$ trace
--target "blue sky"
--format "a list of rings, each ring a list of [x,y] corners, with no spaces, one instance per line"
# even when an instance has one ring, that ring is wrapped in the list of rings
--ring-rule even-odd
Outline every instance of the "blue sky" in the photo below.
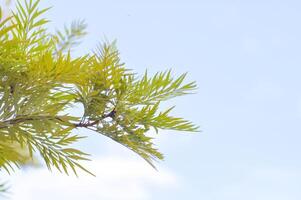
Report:
[[[41,2],[43,6],[54,6],[47,15],[52,21],[49,26],[59,28],[75,19],[86,19],[89,34],[75,54],[79,55],[89,51],[106,38],[110,40],[117,39],[122,59],[129,67],[142,74],[146,68],[152,72],[173,68],[176,75],[188,71],[188,80],[196,80],[199,87],[197,94],[176,99],[166,105],[177,105],[174,114],[182,116],[200,125],[202,132],[197,134],[186,134],[163,130],[157,140],[158,145],[166,157],[165,161],[157,164],[160,170],[154,173],[137,157],[125,149],[103,137],[93,136],[79,145],[95,155],[95,165],[101,175],[94,184],[89,199],[162,199],[247,200],[293,200],[301,199],[301,166],[300,157],[301,103],[300,80],[301,48],[300,8],[301,2],[297,1],[173,1],[151,0],[153,1],[117,0],[107,1],[53,0]],[[113,185],[104,187],[117,196],[97,196],[97,191],[102,191],[97,184],[107,185],[105,181],[125,184],[117,188]],[[16,189],[19,193],[24,200],[24,190],[20,189],[23,182],[20,177],[31,177],[31,173],[38,173],[29,170],[23,174],[18,174],[16,178]],[[126,191],[120,191],[132,183],[135,190],[129,190],[138,195],[126,197],[118,194],[128,195]],[[100,180],[105,170],[111,175],[123,171],[120,176]],[[73,200],[81,199],[82,190],[70,190],[74,195]],[[28,191],[40,193],[35,184],[27,186]],[[43,191],[53,196],[51,183]],[[55,183],[59,180],[45,175]],[[67,185],[71,179],[63,178]],[[131,174],[123,180],[124,174]],[[109,162],[110,158],[116,158],[113,162]],[[134,173],[141,170],[140,176]],[[68,186],[67,189],[60,192],[68,193]],[[138,178],[133,180],[132,175]]]

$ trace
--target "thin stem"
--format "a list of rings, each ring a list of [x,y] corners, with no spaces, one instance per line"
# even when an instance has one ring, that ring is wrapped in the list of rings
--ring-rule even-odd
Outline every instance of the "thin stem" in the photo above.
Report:
[[[96,120],[92,122],[86,122],[88,123],[81,122],[73,125],[76,127],[83,127],[85,128],[93,126],[99,124],[100,121],[109,117],[114,118],[116,113],[115,109],[114,109],[109,113],[107,114],[102,116],[101,118]]]

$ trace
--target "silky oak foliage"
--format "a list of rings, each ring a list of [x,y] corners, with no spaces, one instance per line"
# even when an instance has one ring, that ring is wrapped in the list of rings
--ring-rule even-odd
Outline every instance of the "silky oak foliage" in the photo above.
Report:
[[[29,0],[16,3],[16,7],[12,12],[11,16],[4,18],[0,12],[0,169],[9,172],[17,166],[21,166],[39,155],[50,170],[54,168],[67,174],[71,172],[77,174],[77,170],[81,169],[91,174],[93,174],[79,163],[84,160],[89,160],[89,155],[71,146],[83,137],[76,132],[79,128],[88,129],[107,137],[126,147],[139,155],[154,167],[153,161],[163,159],[163,155],[156,149],[152,139],[147,132],[152,129],[157,132],[161,129],[195,132],[199,128],[189,121],[169,115],[174,107],[164,110],[160,110],[160,103],[169,99],[194,92],[196,88],[195,82],[184,83],[186,73],[177,77],[172,76],[171,71],[159,72],[152,76],[147,73],[140,77],[122,63],[115,43],[104,43],[91,53],[78,57],[71,56],[71,50],[86,34],[85,30],[86,24],[82,21],[76,21],[62,31],[54,33],[49,33],[45,26],[49,21],[42,16],[48,9],[39,9],[39,0]],[[79,109],[79,106],[83,111],[83,116],[74,116],[69,112],[70,108]]]

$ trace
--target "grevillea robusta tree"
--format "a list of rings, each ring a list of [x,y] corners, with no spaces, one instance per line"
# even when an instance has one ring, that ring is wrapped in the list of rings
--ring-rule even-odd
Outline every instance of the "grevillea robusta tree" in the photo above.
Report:
[[[195,82],[184,83],[186,73],[175,78],[170,71],[160,72],[150,76],[146,73],[142,76],[138,76],[120,61],[119,54],[114,43],[104,43],[91,53],[76,57],[71,55],[70,50],[85,34],[85,23],[81,21],[72,23],[70,27],[55,33],[49,33],[44,25],[49,21],[42,16],[48,9],[39,9],[39,0],[30,0],[16,3],[16,7],[9,17],[3,17],[0,12],[0,169],[8,171],[29,161],[35,156],[40,155],[49,169],[55,168],[68,174],[71,170],[76,174],[78,168],[92,174],[81,165],[79,161],[89,159],[89,155],[71,146],[83,137],[77,133],[77,129],[88,129],[107,137],[135,152],[153,166],[152,161],[164,159],[162,155],[154,146],[148,131],[152,129],[157,133],[161,129],[167,129],[193,132],[198,131],[198,127],[185,119],[171,116],[171,112],[174,107],[164,110],[160,109],[160,103],[175,97],[193,92],[196,88]],[[82,116],[73,116],[70,108],[83,110]]]

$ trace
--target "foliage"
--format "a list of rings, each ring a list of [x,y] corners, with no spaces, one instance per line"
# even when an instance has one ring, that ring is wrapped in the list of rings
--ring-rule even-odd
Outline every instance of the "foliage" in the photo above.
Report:
[[[11,17],[5,18],[0,15],[0,145],[0,168],[10,172],[15,166],[19,166],[27,162],[39,153],[49,169],[55,168],[68,174],[71,169],[76,174],[78,168],[92,174],[81,165],[80,161],[89,159],[87,154],[71,146],[83,137],[75,133],[78,128],[89,129],[108,137],[135,152],[152,165],[152,160],[163,159],[162,154],[155,148],[151,137],[146,135],[149,130],[169,129],[180,131],[197,131],[198,127],[184,119],[170,115],[172,108],[160,112],[160,103],[172,98],[193,92],[197,88],[195,83],[184,83],[186,73],[174,79],[170,71],[160,72],[151,77],[146,73],[141,79],[122,63],[114,43],[105,43],[92,53],[73,58],[69,50],[85,35],[86,24],[81,21],[73,23],[70,28],[65,27],[64,31],[58,31],[54,34],[49,33],[45,27],[49,21],[41,16],[49,9],[38,9],[39,0],[28,0],[23,3],[17,2],[15,11]],[[84,112],[82,117],[72,116],[66,109],[79,105],[83,107]],[[22,154],[25,150],[28,154]]]

